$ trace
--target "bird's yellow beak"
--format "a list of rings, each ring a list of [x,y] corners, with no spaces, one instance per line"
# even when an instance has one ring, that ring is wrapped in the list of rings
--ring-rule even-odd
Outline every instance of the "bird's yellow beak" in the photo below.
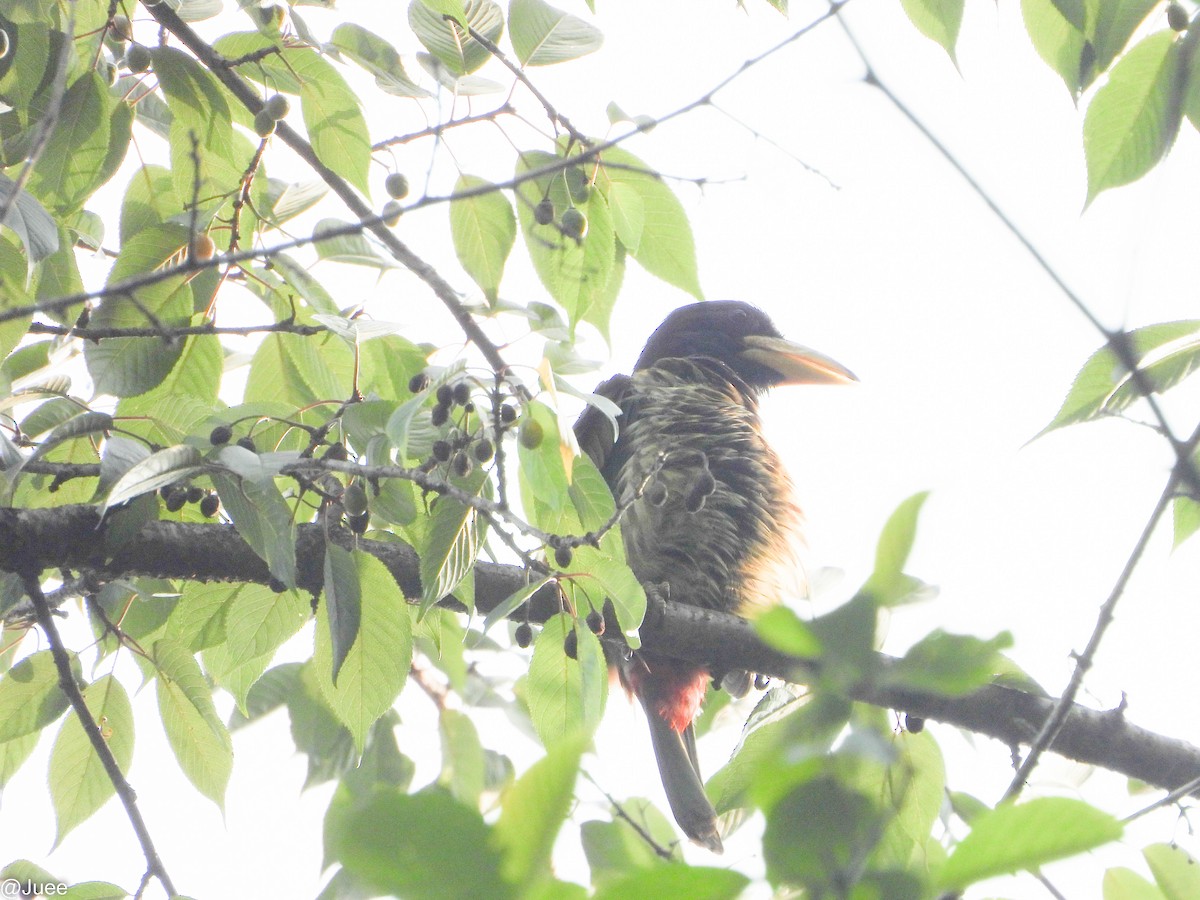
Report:
[[[757,335],[750,335],[742,339],[746,348],[741,351],[741,356],[773,370],[781,376],[780,384],[847,384],[857,382],[858,378],[849,370],[832,359],[812,349],[781,338]]]

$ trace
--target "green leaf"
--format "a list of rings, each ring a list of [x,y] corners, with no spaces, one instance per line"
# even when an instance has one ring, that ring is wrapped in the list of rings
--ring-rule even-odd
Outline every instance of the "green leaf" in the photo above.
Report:
[[[1109,347],[1105,346],[1093,353],[1080,369],[1061,407],[1049,424],[1034,436],[1034,440],[1062,426],[1091,420],[1118,412],[1130,405],[1138,394],[1128,371]],[[1167,390],[1194,371],[1200,351],[1200,341],[1193,340],[1177,345],[1200,332],[1200,320],[1183,320],[1144,326],[1128,333],[1124,338],[1152,390]],[[1147,367],[1147,359],[1157,360]]]
[[[1158,4],[1155,0],[1106,0],[1091,5],[1096,18],[1094,25],[1095,69],[1099,72],[1105,71],[1123,49],[1140,24]]]
[[[357,568],[352,553],[334,544],[326,542],[324,568],[324,597],[330,629],[332,665],[331,682],[336,685],[338,673],[359,633],[361,618],[362,600]]]
[[[774,606],[766,610],[753,620],[755,631],[764,642],[775,649],[793,656],[811,658],[818,657],[822,651],[821,642],[803,621],[792,610],[782,606]]]
[[[188,445],[180,445],[160,450],[133,464],[114,484],[105,501],[104,511],[133,498],[185,479],[202,470],[203,458],[197,449]]]
[[[1062,79],[1074,98],[1095,78],[1094,51],[1088,37],[1064,16],[1053,0],[1022,0],[1021,5],[1026,29],[1036,50],[1043,59]]]
[[[380,891],[411,900],[474,900],[485,897],[501,900],[515,896],[511,887],[500,875],[500,856],[490,843],[491,829],[476,810],[459,803],[443,790],[430,789],[411,795],[384,789],[354,803],[342,792],[331,802],[325,825],[327,852],[353,876]]]
[[[421,43],[456,76],[468,74],[479,68],[492,56],[485,47],[472,38],[460,22],[464,19],[468,26],[494,43],[498,42],[503,31],[504,20],[501,8],[490,0],[467,0],[458,22],[443,18],[443,13],[432,9],[422,0],[412,0],[408,9],[409,24]]]
[[[239,534],[257,555],[267,563],[272,576],[286,587],[294,587],[296,580],[295,527],[291,510],[272,478],[265,474],[259,478],[236,477],[212,472],[210,476],[220,498],[222,506],[232,519]],[[216,460],[231,469],[236,456],[256,456],[248,450],[235,445],[222,448]]]
[[[523,66],[549,65],[581,57],[599,49],[603,42],[603,35],[596,27],[581,19],[549,5],[542,0],[512,0],[509,9],[510,38],[518,58]]]
[[[601,191],[591,190],[586,203],[573,202],[561,171],[557,173],[525,181],[517,187],[518,203],[517,207],[518,221],[535,270],[549,293],[566,311],[572,326],[585,319],[593,305],[602,302],[615,261],[615,236],[612,215]],[[560,164],[561,159],[551,154],[532,151],[520,155],[516,169],[517,176],[549,166]],[[573,206],[585,216],[588,224],[586,236],[580,240],[564,235],[561,229],[561,214]],[[539,225],[534,218],[534,208],[548,196],[559,216],[547,225]]]
[[[835,885],[849,883],[864,857],[877,840],[881,814],[867,797],[832,778],[822,776],[801,783],[775,804],[768,812],[762,847],[768,878],[774,886],[783,883],[803,886],[817,896],[833,894]]]
[[[381,90],[394,96],[421,98],[429,96],[429,92],[420,87],[409,78],[403,67],[399,54],[393,46],[377,34],[354,22],[344,22],[336,27],[331,36],[330,45],[374,75],[376,84]],[[457,14],[461,15],[461,2],[450,0],[459,7]]]
[[[528,676],[527,693],[530,715],[539,737],[548,749],[566,741],[574,741],[577,735],[592,736],[603,713],[608,680],[607,667],[598,639],[588,628],[578,626],[569,615],[560,613],[545,623],[536,640]],[[567,633],[573,629],[577,632],[577,659],[569,659],[563,650]]]
[[[1192,857],[1180,847],[1171,844],[1159,843],[1144,848],[1143,853],[1158,886],[1168,900],[1186,900],[1200,895],[1200,868]]]
[[[495,303],[506,260],[515,242],[516,220],[511,206],[498,188],[479,195],[450,201],[449,210],[452,237],[456,253],[462,266],[481,289],[490,302]],[[489,186],[490,182],[473,175],[461,175],[455,186],[454,194]]]
[[[99,74],[90,71],[71,84],[63,97],[56,124],[39,158],[30,182],[30,190],[42,203],[60,213],[77,210],[112,172],[105,173],[104,163],[109,152],[110,119],[113,113],[114,102]]]
[[[903,572],[915,539],[918,516],[930,492],[922,491],[909,497],[898,506],[885,524],[877,544],[874,570],[860,591],[882,606],[894,605],[910,598],[920,583]]]
[[[906,869],[915,858],[922,859],[932,829],[940,814],[945,799],[946,781],[945,765],[938,744],[927,730],[920,734],[904,732],[890,738],[895,757],[886,765],[865,765],[853,779],[856,785],[866,796],[875,797],[890,814],[873,852],[873,864],[880,869]]]
[[[156,642],[153,648],[154,662],[158,672],[157,695],[160,713],[169,742],[182,770],[198,791],[223,809],[225,792],[232,769],[233,753],[229,734],[216,712],[209,687],[192,653],[175,641],[164,639]]]
[[[1173,502],[1174,547],[1178,547],[1200,529],[1200,503],[1188,496],[1177,496]]]
[[[1179,84],[1181,56],[1173,32],[1168,30],[1151,35],[1130,49],[1113,68],[1106,84],[1099,89],[1088,107],[1084,122],[1084,147],[1088,173],[1088,205],[1101,191],[1134,181],[1146,174],[1165,154],[1174,140],[1180,124],[1183,85]]]
[[[964,0],[901,0],[901,4],[909,18],[920,32],[943,47],[952,60],[955,61],[955,48],[964,10]],[[1073,0],[1079,3],[1082,8],[1082,0]]]
[[[304,121],[314,150],[319,160],[365,194],[369,193],[368,172],[371,156],[369,132],[357,96],[334,67],[313,52],[308,52],[303,58],[300,96]],[[294,66],[300,61],[297,53],[287,53],[284,58]]]
[[[84,355],[98,392],[126,397],[144,393],[162,382],[182,355],[183,341],[166,342],[160,337],[123,337],[85,342]],[[150,327],[155,323],[167,327],[188,324],[193,311],[193,296],[189,281],[180,275],[138,288],[131,299],[126,293],[115,293],[107,297],[91,315],[90,325],[97,328]],[[108,287],[167,266],[189,243],[188,231],[180,225],[168,224],[143,229],[124,243],[106,281]]]
[[[991,681],[997,668],[999,652],[1013,644],[1012,635],[1006,631],[987,641],[970,635],[955,635],[936,629],[907,651],[888,672],[888,681],[904,687],[949,696],[960,696],[976,690]]]
[[[954,849],[938,877],[939,886],[949,889],[959,889],[989,877],[1033,869],[1058,859],[1083,853],[1120,838],[1123,831],[1121,824],[1111,816],[1079,800],[1057,797],[1042,797],[1017,805],[1003,804],[978,818],[967,835]]]
[[[519,478],[523,504],[533,512],[532,523],[545,530],[553,531],[558,523],[552,518],[568,501],[568,478],[565,460],[573,457],[573,453],[561,438],[556,413],[540,401],[531,401],[524,406],[522,426],[527,431],[534,426],[527,423],[536,423],[542,438],[533,446],[528,446],[532,441],[518,441]]]
[[[1122,867],[1113,867],[1105,871],[1102,884],[1103,900],[1167,900],[1164,894],[1144,878],[1133,870]]]
[[[457,800],[476,808],[485,787],[485,754],[474,724],[466,714],[453,709],[443,708],[439,714],[439,730],[442,746],[442,767],[438,781],[451,792]]]
[[[59,675],[50,650],[35,652],[19,662],[6,672],[0,682],[0,742],[6,742],[39,731],[57,719],[69,705],[59,683]],[[72,665],[78,678],[79,666],[77,657],[72,656]]]
[[[49,785],[56,818],[55,847],[76,826],[96,812],[115,792],[115,788],[78,717],[72,713],[66,720],[54,744],[49,765]],[[82,690],[84,699],[108,748],[122,773],[127,773],[133,757],[134,727],[132,708],[125,690],[113,676],[105,675]]]
[[[596,181],[597,187],[608,197],[615,188],[619,202],[624,203],[623,216],[631,219],[634,207],[627,198],[629,191],[636,193],[641,202],[638,214],[642,222],[638,242],[632,246],[622,241],[629,254],[648,272],[699,299],[704,299],[699,283],[694,241],[689,222],[682,205],[672,190],[645,162],[623,149],[614,147],[604,151]]]
[[[646,613],[646,597],[644,589],[622,556],[613,556],[591,546],[580,546],[574,550],[570,577],[563,582],[567,589],[578,592],[577,601],[582,600],[580,607],[601,609],[605,599],[611,600],[624,637],[632,649],[640,645],[637,632]]]
[[[37,199],[26,190],[20,189],[12,202],[2,225],[13,230],[26,250],[29,266],[48,258],[61,248],[57,223]],[[7,176],[0,174],[0,201],[8,202],[8,198],[17,183]]]
[[[589,738],[577,732],[549,747],[547,755],[531,766],[504,794],[501,804],[501,814],[494,828],[493,838],[503,857],[501,872],[511,884],[526,888],[549,877],[552,847],[574,800],[574,785],[579,772],[581,756]]]
[[[625,881],[634,871],[651,869],[664,864],[653,848],[631,824],[623,819],[617,818],[612,821],[590,820],[583,823],[580,828],[581,843],[590,869],[593,884],[600,888]],[[649,801],[623,800],[622,807],[626,814],[663,847],[677,840],[675,830]]]
[[[363,551],[353,551],[352,556],[358,576],[362,600],[361,623],[357,637],[346,655],[335,685],[330,676],[333,670],[331,631],[326,604],[318,605],[314,658],[317,669],[315,674],[323,694],[337,717],[351,731],[357,750],[361,753],[370,728],[390,707],[404,686],[412,656],[412,624],[406,602],[392,575],[380,561]]]
[[[422,614],[442,598],[452,593],[471,572],[483,542],[485,529],[477,510],[460,502],[449,495],[441,495],[432,514],[428,517],[420,554],[420,571],[422,590],[421,610]],[[481,468],[475,470],[457,485],[469,494],[478,496],[486,483],[486,472]]]
[[[594,895],[595,900],[664,900],[668,898],[686,898],[690,900],[733,900],[741,896],[751,881],[746,876],[734,870],[711,867],[672,865],[664,865],[647,872],[641,872],[607,885]]]
[[[309,597],[296,591],[275,592],[265,585],[241,584],[234,587],[224,608],[220,621],[225,638],[204,649],[202,654],[205,670],[215,683],[231,693],[241,709],[245,709],[251,688],[262,674],[280,646],[301,630],[311,617],[311,601]]]
[[[85,435],[102,434],[110,430],[113,424],[112,416],[102,412],[84,411],[55,427],[38,445],[33,455],[29,458],[33,461],[42,457],[58,444]]]

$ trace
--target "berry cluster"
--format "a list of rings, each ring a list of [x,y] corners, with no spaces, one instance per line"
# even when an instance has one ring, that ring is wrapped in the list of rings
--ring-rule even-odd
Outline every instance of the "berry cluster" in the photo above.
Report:
[[[468,475],[476,465],[491,463],[497,450],[485,424],[485,417],[479,414],[473,397],[471,380],[463,378],[455,382],[439,385],[434,394],[436,402],[431,411],[431,423],[442,431],[442,436],[433,442],[429,457],[421,467],[428,472],[439,466],[447,466],[454,475],[461,477]],[[518,417],[517,410],[512,404],[505,402],[500,405],[498,414],[500,437]],[[410,380],[409,387],[412,392],[418,393],[429,389],[429,377],[424,373],[419,373]]]
[[[159,489],[167,512],[179,512],[187,503],[197,503],[203,516],[210,518],[216,515],[220,508],[220,500],[215,492],[181,482],[177,482]]]

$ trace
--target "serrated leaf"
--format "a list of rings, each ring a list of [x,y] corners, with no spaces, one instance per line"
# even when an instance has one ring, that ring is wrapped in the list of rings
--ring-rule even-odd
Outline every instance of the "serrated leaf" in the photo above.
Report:
[[[374,76],[378,87],[385,92],[397,96],[416,98],[428,97],[429,93],[411,80],[403,68],[399,54],[393,46],[377,34],[356,23],[344,22],[336,27],[331,36],[330,45],[360,65]],[[459,6],[457,14],[461,16],[461,4],[454,0],[449,0]]]
[[[491,56],[490,52],[470,35],[460,22],[465,22],[472,29],[495,43],[499,41],[504,25],[503,15],[499,6],[489,0],[467,0],[457,22],[443,18],[443,12],[435,11],[422,0],[412,0],[408,12],[409,25],[423,45],[456,76],[466,75],[480,68]]]
[[[349,792],[339,793],[331,804],[325,824],[327,854],[340,862],[356,879],[390,895],[420,900],[441,900],[472,897],[507,900],[515,895],[512,886],[500,876],[501,857],[490,841],[492,831],[476,809],[466,807],[441,789],[429,789],[410,795],[390,790],[379,790],[353,803]]]
[[[956,58],[955,48],[964,10],[964,0],[901,0],[901,4],[912,23],[923,34],[943,47],[953,62]],[[1072,0],[1082,7],[1083,0]]]
[[[1109,815],[1081,801],[1063,797],[1042,797],[1020,804],[1003,804],[976,819],[971,830],[952,852],[937,878],[939,886],[950,889],[958,889],[990,877],[1032,869],[1061,858],[1080,854],[1120,838],[1123,831],[1121,823]]]
[[[114,484],[105,501],[103,511],[141,495],[155,491],[177,481],[184,480],[202,470],[203,458],[197,449],[189,445],[180,445],[160,450],[132,465]]]
[[[380,561],[361,551],[352,551],[352,560],[357,572],[362,600],[360,629],[340,668],[336,685],[332,681],[333,663],[330,624],[326,605],[318,605],[314,656],[315,676],[325,698],[339,720],[349,729],[358,752],[362,752],[369,729],[390,707],[405,683],[412,655],[412,624],[406,602],[393,577]]]
[[[8,199],[17,182],[0,173],[0,205],[8,204],[8,210],[2,224],[13,230],[24,246],[31,266],[49,257],[59,249],[60,243],[57,223],[36,198],[24,189],[19,190],[16,197],[10,204]]]
[[[1158,843],[1143,848],[1143,854],[1158,886],[1163,892],[1167,900],[1185,900],[1196,897],[1200,889],[1200,867],[1190,855],[1177,845]]]
[[[67,440],[90,434],[104,433],[111,429],[113,423],[112,416],[104,412],[85,411],[55,427],[39,445],[30,458],[31,461],[41,458],[55,446]]]
[[[1184,86],[1179,84],[1181,55],[1173,31],[1162,31],[1145,38],[1126,53],[1113,68],[1106,84],[1099,89],[1088,107],[1084,122],[1084,147],[1088,173],[1088,205],[1103,190],[1129,183],[1143,176],[1163,157],[1174,141],[1180,122]]]
[[[51,752],[48,781],[56,818],[56,847],[75,826],[92,816],[115,792],[115,788],[102,762],[78,717],[72,713],[65,721]],[[127,773],[133,757],[134,739],[134,725],[132,707],[123,687],[112,675],[105,675],[82,690],[83,696],[103,739],[122,773]]]
[[[452,238],[457,256],[463,267],[484,293],[490,302],[496,302],[505,263],[514,245],[516,233],[516,219],[510,204],[498,188],[485,193],[461,199],[450,200],[449,211]],[[490,182],[473,175],[462,175],[454,187],[454,196],[469,190],[489,187]]]
[[[882,605],[896,604],[912,595],[915,581],[903,572],[915,539],[918,516],[930,492],[922,491],[909,497],[898,506],[885,524],[877,544],[874,570],[860,592],[870,595],[875,602]]]
[[[623,149],[614,147],[604,151],[596,181],[598,188],[607,196],[617,187],[618,202],[624,202],[623,217],[631,220],[634,212],[624,189],[632,190],[640,199],[641,207],[638,211],[642,223],[635,246],[624,245],[629,254],[648,272],[699,299],[704,299],[699,282],[694,240],[684,208],[672,190],[645,162]]]
[[[109,135],[114,101],[98,73],[87,72],[68,87],[63,97],[55,126],[39,157],[30,182],[30,191],[46,205],[60,213],[77,210],[101,183],[105,168],[103,164],[109,152]]]
[[[210,475],[224,509],[230,516],[239,534],[257,555],[267,563],[272,575],[286,587],[294,587],[296,578],[295,525],[290,508],[269,475],[260,479],[236,478],[214,472]]]
[[[1131,375],[1110,348],[1105,346],[1093,353],[1084,364],[1074,380],[1062,405],[1051,421],[1033,439],[1066,425],[1088,421],[1126,408],[1137,395],[1133,386],[1126,387]],[[1133,330],[1124,337],[1151,387],[1155,386],[1153,375],[1146,366],[1146,361],[1158,351],[1167,348],[1164,358],[1170,358],[1170,345],[1195,335],[1200,329],[1200,320],[1182,320],[1177,322],[1157,323]],[[1186,354],[1159,372],[1170,377],[1163,380],[1161,390],[1171,386],[1193,372],[1200,342],[1188,342],[1182,349]]]
[[[581,19],[549,5],[542,0],[512,0],[509,7],[510,38],[521,64],[527,66],[549,65],[578,58],[598,50],[603,42],[603,35],[596,27]]]
[[[371,153],[369,134],[358,97],[334,67],[314,53],[306,58],[300,93],[303,118],[315,153],[322,162],[365,194],[369,192],[368,175]],[[286,58],[294,64],[296,54],[288,54]]]
[[[1102,881],[1103,900],[1167,900],[1164,894],[1139,874],[1125,867],[1114,867],[1106,870]]]
[[[336,686],[338,673],[346,657],[358,636],[361,622],[362,600],[357,567],[351,552],[328,542],[325,547],[323,600],[326,605],[330,631],[332,665],[331,680]]]
[[[209,687],[192,653],[172,640],[159,640],[154,644],[153,653],[157,673],[157,695],[160,713],[169,742],[182,770],[198,791],[223,809],[225,792],[232,769],[233,755],[229,733],[217,715]]]
[[[0,682],[0,742],[5,742],[39,731],[57,719],[69,705],[59,683],[59,675],[50,650],[35,652],[19,662],[6,672]],[[77,657],[72,655],[72,665],[78,678],[79,666]]]
[[[171,371],[182,354],[184,343],[181,339],[168,342],[159,337],[120,337],[85,343],[84,356],[98,392],[124,397],[136,396],[158,386]],[[193,296],[189,281],[183,276],[176,276],[138,288],[131,299],[126,293],[111,293],[91,315],[90,325],[97,328],[150,327],[155,323],[165,327],[187,324],[193,311]],[[167,266],[189,243],[187,228],[179,225],[165,224],[145,227],[123,244],[106,282],[108,287]]]
[[[455,590],[472,569],[483,542],[486,527],[477,510],[448,495],[441,495],[428,521],[420,559],[420,572],[422,588],[421,609],[422,614],[438,601]],[[459,486],[469,494],[478,495],[486,482],[486,473],[481,469],[475,469]]]
[[[587,317],[590,309],[606,297],[606,289],[614,267],[616,242],[612,216],[602,191],[591,190],[585,203],[576,203],[572,200],[562,173],[554,174],[524,181],[518,187],[518,221],[536,272],[549,293],[566,311],[572,328]],[[517,176],[561,163],[561,157],[530,150],[519,157],[516,172]],[[561,226],[561,213],[572,206],[583,214],[587,222],[587,234],[580,240],[564,235]],[[558,215],[556,221],[540,226],[534,218],[534,209],[545,197],[550,199]]]
[[[577,625],[570,616],[560,613],[545,623],[535,642],[529,673],[527,691],[530,714],[536,731],[547,748],[581,734],[590,737],[594,732],[603,713],[608,680],[606,663],[597,638],[588,628]],[[577,632],[577,660],[567,657],[564,650],[565,635],[573,629]]]
[[[478,805],[484,789],[485,775],[485,753],[474,724],[466,714],[454,709],[442,709],[439,714],[439,730],[442,748],[442,767],[438,782],[447,788],[460,801],[474,807]]]
[[[1155,0],[1105,0],[1092,4],[1095,16],[1093,44],[1095,48],[1095,67],[1098,72],[1104,72],[1123,49],[1140,24],[1158,4]]]
[[[319,221],[313,230],[317,254],[319,259],[381,269],[395,268],[397,263],[380,255],[362,233],[340,234],[336,232],[344,228],[351,223],[331,218],[326,218]],[[328,238],[322,235],[330,232]]]
[[[1086,35],[1067,20],[1051,0],[1022,0],[1021,7],[1026,29],[1035,48],[1044,61],[1060,76],[1074,99],[1095,78],[1094,51]]]
[[[754,630],[765,643],[782,652],[798,657],[815,658],[821,654],[822,648],[820,641],[794,611],[783,606],[776,606],[768,609],[753,619]]]
[[[987,641],[970,635],[953,635],[936,628],[906,652],[888,672],[888,682],[912,689],[950,696],[958,696],[974,691],[990,681],[996,669],[1000,652],[1013,644],[1011,633],[1006,631]]]
[[[549,877],[550,859],[555,840],[571,807],[574,796],[574,785],[579,772],[582,753],[589,740],[588,736],[576,733],[549,748],[546,756],[531,766],[505,793],[502,799],[500,816],[494,827],[494,838],[503,855],[501,872],[510,883],[527,888]]]

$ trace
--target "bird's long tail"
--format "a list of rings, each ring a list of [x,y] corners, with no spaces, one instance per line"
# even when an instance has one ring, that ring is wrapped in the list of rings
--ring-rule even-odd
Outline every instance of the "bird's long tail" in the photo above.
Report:
[[[664,718],[651,700],[639,693],[640,699],[648,720],[652,742],[665,792],[672,812],[680,827],[688,837],[715,853],[724,852],[717,825],[717,815],[705,793],[697,762],[694,727],[689,723],[682,731],[677,731]]]

